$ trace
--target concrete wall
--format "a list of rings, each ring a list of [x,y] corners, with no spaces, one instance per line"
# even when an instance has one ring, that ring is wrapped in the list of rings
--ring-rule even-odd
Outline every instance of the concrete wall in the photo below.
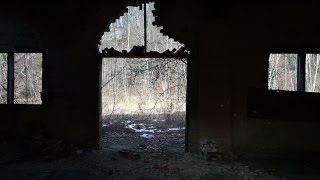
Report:
[[[320,17],[317,13],[320,4],[307,2],[295,3],[263,2],[257,3],[249,2],[242,2],[217,4],[213,3],[195,2],[183,6],[182,11],[186,12],[184,17],[180,14],[178,19],[165,17],[169,20],[179,22],[175,29],[169,24],[166,30],[178,32],[188,28],[187,34],[190,39],[196,39],[189,44],[194,53],[196,62],[193,67],[198,81],[190,88],[197,87],[197,97],[195,101],[197,105],[192,111],[197,117],[190,117],[190,127],[196,127],[195,133],[190,133],[189,139],[193,140],[193,145],[204,139],[211,138],[216,140],[221,145],[223,150],[227,151],[255,153],[259,154],[316,152],[320,150],[320,144],[313,139],[320,136],[319,129],[318,115],[311,111],[304,111],[306,118],[296,118],[290,119],[290,114],[286,117],[264,118],[253,118],[248,116],[247,101],[249,88],[258,88],[267,89],[268,65],[268,53],[273,52],[319,52],[319,30],[320,26],[315,23]],[[305,99],[300,99],[301,106],[318,107],[319,102],[309,102]],[[196,146],[191,146],[190,149],[197,150]],[[291,107],[282,107],[288,111]],[[165,15],[159,15],[162,19]],[[313,120],[308,119],[311,116]]]
[[[287,118],[261,119],[247,117],[247,97],[249,88],[267,88],[268,64],[268,52],[297,52],[304,51],[315,52],[319,47],[319,27],[315,23],[319,17],[316,12],[319,5],[315,4],[299,3],[282,4],[276,3],[255,4],[251,3],[241,3],[232,5],[216,19],[205,21],[201,33],[203,42],[200,48],[200,59],[199,112],[199,137],[211,137],[218,140],[226,149],[230,149],[236,152],[273,153],[298,153],[308,151],[319,151],[320,144],[314,141],[314,138],[319,137],[319,122],[302,118],[294,121]],[[212,34],[211,38],[206,38],[206,34]],[[282,107],[287,110],[291,107]],[[301,101],[302,105],[307,102]]]
[[[274,153],[282,153],[308,151],[320,151],[320,145],[313,140],[320,136],[318,129],[319,123],[315,121],[310,122],[303,119],[296,121],[277,119],[265,119],[249,118],[247,114],[247,104],[248,88],[267,88],[267,73],[268,62],[267,53],[271,50],[317,50],[320,46],[320,26],[316,24],[320,17],[317,13],[320,5],[309,3],[280,3],[272,2],[260,4],[250,2],[226,3],[215,4],[204,1],[184,1],[176,0],[169,6],[167,1],[156,2],[157,25],[164,26],[164,33],[187,45],[191,52],[188,97],[188,143],[190,151],[198,151],[198,142],[205,138],[215,139],[225,151]],[[99,87],[100,58],[97,49],[97,45],[104,30],[107,30],[108,24],[125,10],[125,5],[117,1],[97,3],[30,4],[9,4],[7,9],[1,12],[0,22],[10,22],[14,24],[27,24],[35,29],[41,39],[44,55],[43,95],[44,99],[44,105],[37,107],[0,105],[1,127],[1,136],[6,138],[29,135],[36,129],[43,131],[52,137],[65,139],[70,142],[89,147],[98,147],[100,134],[99,103],[100,94]],[[19,133],[18,127],[25,129],[24,134]]]
[[[268,64],[267,53],[272,51],[285,52],[298,52],[302,51],[311,52],[319,52],[320,43],[319,26],[314,23],[320,18],[316,12],[319,7],[318,4],[299,3],[283,4],[275,4],[269,4],[250,6],[240,6],[231,10],[232,17],[231,19],[234,33],[231,47],[234,51],[232,56],[233,62],[232,105],[230,111],[230,116],[232,124],[232,147],[238,151],[246,151],[262,153],[300,153],[308,151],[320,151],[320,144],[313,140],[320,136],[320,134],[318,130],[320,126],[318,113],[310,116],[314,118],[314,121],[309,119],[311,111],[305,111],[306,116],[297,120],[285,118],[261,119],[249,118],[247,115],[247,95],[249,87],[262,88],[267,89],[267,73]],[[301,99],[300,106],[307,106],[311,102]],[[290,104],[283,109],[293,109]],[[314,107],[318,106],[320,102],[315,102]]]

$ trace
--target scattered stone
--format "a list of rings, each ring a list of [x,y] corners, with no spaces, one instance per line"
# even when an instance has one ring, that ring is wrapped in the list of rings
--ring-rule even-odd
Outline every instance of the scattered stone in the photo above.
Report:
[[[140,137],[150,139],[150,138],[154,138],[154,135],[150,134],[144,134],[140,135]]]
[[[153,167],[154,169],[163,170],[168,170],[169,169],[167,165],[165,164],[161,164],[155,163]]]
[[[122,151],[118,151],[121,157],[131,160],[136,160],[140,159],[140,155],[136,153],[130,152],[132,151],[124,150],[120,150]]]
[[[207,161],[214,161],[222,158],[223,156],[224,155],[220,152],[218,152],[218,145],[215,140],[210,140],[204,139],[200,144],[201,156]]]
[[[147,148],[147,145],[145,144],[140,144],[135,148],[138,149],[142,150]]]
[[[79,155],[83,154],[83,150],[79,150],[81,149],[77,150],[76,149],[76,154]]]
[[[142,161],[145,163],[150,163],[152,161],[145,159]]]

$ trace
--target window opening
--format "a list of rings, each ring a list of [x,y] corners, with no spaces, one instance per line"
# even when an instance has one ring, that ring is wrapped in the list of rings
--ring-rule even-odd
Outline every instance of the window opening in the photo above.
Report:
[[[7,75],[7,54],[5,53],[0,53],[0,104],[6,104],[7,102],[7,80],[8,76]]]
[[[14,57],[14,104],[42,104],[41,100],[42,80],[42,54],[38,53],[16,53]]]
[[[144,10],[140,7],[128,6],[127,11],[121,16],[109,25],[109,31],[104,33],[101,39],[99,50],[100,52],[105,51],[112,52],[112,50],[120,52],[126,51],[128,52],[133,49],[134,46],[140,46],[140,47],[144,46],[144,20],[143,22]]]
[[[320,58],[320,54],[306,54],[306,92],[320,92],[320,74],[319,70],[320,66],[319,64]]]
[[[109,27],[109,31],[105,32],[101,39],[98,50],[105,55],[113,56],[136,55],[157,55],[164,54],[170,56],[177,55],[181,57],[186,56],[190,53],[184,46],[184,45],[176,41],[168,36],[166,36],[161,33],[162,27],[154,25],[155,19],[153,13],[155,2],[150,2],[136,7],[132,6],[128,6],[126,12],[112,23],[111,23]]]
[[[269,69],[268,86],[270,90],[277,90],[296,91],[297,89],[297,59],[298,55],[296,54],[270,54],[269,59]]]
[[[293,54],[286,54],[270,54],[269,59],[268,89],[271,90],[299,91],[306,92],[320,92],[320,73],[319,75],[320,67],[320,54],[309,54],[305,53]]]
[[[0,56],[0,104],[42,104],[41,98],[42,84],[42,53],[2,53]]]
[[[99,50],[102,56],[102,81],[101,86],[102,100],[102,117],[104,133],[102,141],[106,147],[118,147],[120,144],[131,147],[135,145],[153,143],[149,146],[141,147],[146,150],[152,150],[157,149],[165,150],[184,151],[185,146],[186,104],[187,80],[187,59],[189,52],[182,44],[164,35],[160,32],[162,28],[154,25],[155,18],[153,12],[155,5],[152,1],[151,3],[145,3],[139,6],[128,6],[125,13],[109,25],[109,31],[104,33],[99,44]],[[165,141],[159,145],[154,141]]]

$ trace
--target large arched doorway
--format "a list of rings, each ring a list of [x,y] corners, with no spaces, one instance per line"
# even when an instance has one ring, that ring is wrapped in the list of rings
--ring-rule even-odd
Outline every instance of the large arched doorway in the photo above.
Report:
[[[101,87],[102,121],[102,146],[106,148],[117,149],[135,148],[150,151],[148,150],[166,151],[170,150],[177,151],[185,151],[187,91],[187,63],[189,53],[182,44],[167,36],[164,35],[159,31],[163,28],[153,25],[155,18],[152,12],[154,9],[154,3],[150,2],[136,6],[128,6],[127,11],[110,24],[109,29],[102,37],[99,47],[102,57]]]

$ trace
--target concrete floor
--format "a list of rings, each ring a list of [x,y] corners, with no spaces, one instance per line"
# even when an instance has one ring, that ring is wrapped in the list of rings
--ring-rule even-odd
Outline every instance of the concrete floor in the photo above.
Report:
[[[149,179],[195,179],[250,180],[292,179],[299,180],[320,179],[320,166],[311,158],[306,158],[302,161],[298,161],[286,159],[222,159],[215,161],[206,161],[199,155],[184,152],[184,130],[163,132],[155,134],[154,138],[150,138],[140,137],[141,133],[137,133],[129,129],[105,129],[102,141],[104,147],[100,150],[88,150],[69,145],[61,141],[48,140],[42,137],[38,137],[32,140],[32,146],[27,140],[19,143],[2,143],[0,146],[0,180],[13,179],[30,179],[43,180],[52,179],[62,180],[66,179],[71,180],[86,179],[134,179],[138,180]]]

